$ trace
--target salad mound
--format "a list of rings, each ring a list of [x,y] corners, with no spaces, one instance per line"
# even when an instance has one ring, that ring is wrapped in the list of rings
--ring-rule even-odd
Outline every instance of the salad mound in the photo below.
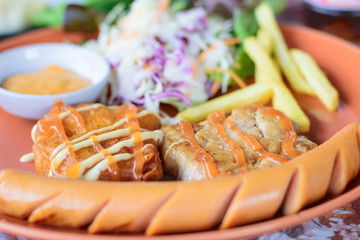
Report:
[[[175,13],[170,10],[168,0],[138,0],[133,2],[129,11],[125,11],[124,5],[117,5],[107,16],[100,26],[100,32],[98,41],[86,44],[90,47],[94,48],[108,59],[112,67],[114,75],[107,104],[125,103],[130,102],[155,112],[159,112],[160,103],[166,103],[174,106],[179,110],[205,101],[213,95],[221,88],[222,92],[226,92],[229,84],[234,80],[241,86],[246,86],[242,80],[230,67],[235,66],[236,46],[241,41],[233,35],[233,21],[217,15],[210,15],[203,7],[197,7]]]

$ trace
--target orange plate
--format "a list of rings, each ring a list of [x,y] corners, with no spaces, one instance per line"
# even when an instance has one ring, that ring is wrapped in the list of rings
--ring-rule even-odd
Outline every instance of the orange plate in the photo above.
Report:
[[[335,87],[339,90],[342,102],[339,110],[334,113],[327,112],[320,102],[313,98],[305,96],[296,96],[311,119],[311,130],[308,136],[316,142],[321,143],[328,139],[347,124],[360,120],[360,93],[358,95],[360,70],[357,64],[360,60],[360,49],[345,42],[323,33],[303,27],[290,25],[283,25],[281,27],[289,47],[297,47],[310,53],[328,75]],[[93,235],[88,234],[86,230],[75,230],[47,227],[31,224],[26,221],[0,214],[0,231],[12,234],[38,239],[81,239],[85,238],[90,239],[181,239],[187,238],[196,239],[234,239],[259,235],[270,231],[274,231],[295,225],[321,215],[355,200],[360,196],[360,176],[357,176],[348,186],[343,194],[336,196],[327,196],[323,199],[295,214],[285,216],[279,213],[271,219],[226,230],[213,230],[193,233],[146,237],[141,234],[109,234],[103,235],[99,234]],[[1,155],[0,164],[0,169],[11,168],[35,172],[33,163],[20,163],[19,158],[23,154],[31,151],[32,143],[30,137],[30,129],[36,122],[18,118],[7,113],[0,109],[0,151]],[[84,36],[76,33],[66,33],[59,29],[41,29],[0,42],[0,51],[21,45],[43,42],[60,42],[68,40],[75,42],[81,42]]]

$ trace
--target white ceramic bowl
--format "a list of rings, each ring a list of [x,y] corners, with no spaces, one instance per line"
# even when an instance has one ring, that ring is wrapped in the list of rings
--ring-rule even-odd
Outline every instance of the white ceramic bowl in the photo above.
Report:
[[[83,47],[76,45],[61,43],[47,43],[45,44],[38,44],[25,46],[12,49],[0,53],[0,83],[9,77],[16,74],[37,71],[49,65],[57,65],[66,69],[74,72],[91,80],[93,84],[85,88],[72,92],[62,94],[50,95],[37,95],[16,93],[0,87],[0,104],[3,109],[13,114],[24,118],[33,119],[40,119],[50,110],[55,99],[62,99],[64,103],[69,105],[95,101],[99,96],[106,84],[110,73],[110,69],[109,65],[103,57]]]

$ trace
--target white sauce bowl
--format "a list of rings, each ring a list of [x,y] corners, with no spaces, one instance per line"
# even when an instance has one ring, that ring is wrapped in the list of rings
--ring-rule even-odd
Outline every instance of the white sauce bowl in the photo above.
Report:
[[[106,60],[101,56],[83,47],[77,45],[61,43],[47,43],[45,44],[38,44],[25,46],[12,49],[0,53],[0,84],[9,77],[17,74],[37,71],[44,67],[51,65],[57,65],[87,78],[92,81],[92,85],[79,90],[67,93],[52,95],[41,95],[25,94],[13,92],[0,87],[0,106],[5,110],[12,114],[25,118],[32,119],[41,119],[52,107],[54,100],[61,99],[66,104],[70,105],[88,102],[93,102],[98,98],[105,86],[108,80],[110,72],[110,67]]]

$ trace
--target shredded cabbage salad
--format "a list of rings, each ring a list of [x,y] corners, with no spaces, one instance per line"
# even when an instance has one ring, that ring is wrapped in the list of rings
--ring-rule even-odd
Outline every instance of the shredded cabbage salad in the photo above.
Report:
[[[203,7],[196,7],[189,10],[173,13],[169,10],[168,1],[164,0],[138,0],[133,2],[129,11],[125,12],[121,5],[117,5],[107,16],[101,25],[98,40],[87,45],[101,53],[108,60],[112,67],[114,76],[108,96],[108,104],[114,104],[120,102],[130,102],[155,112],[159,112],[160,103],[166,103],[174,106],[179,110],[205,101],[215,93],[217,88],[225,92],[232,76],[220,70],[226,70],[234,64],[234,50],[232,46],[238,43],[232,32],[232,20],[223,18],[219,16],[210,16]],[[220,79],[216,81],[210,80],[209,74],[220,73]]]

